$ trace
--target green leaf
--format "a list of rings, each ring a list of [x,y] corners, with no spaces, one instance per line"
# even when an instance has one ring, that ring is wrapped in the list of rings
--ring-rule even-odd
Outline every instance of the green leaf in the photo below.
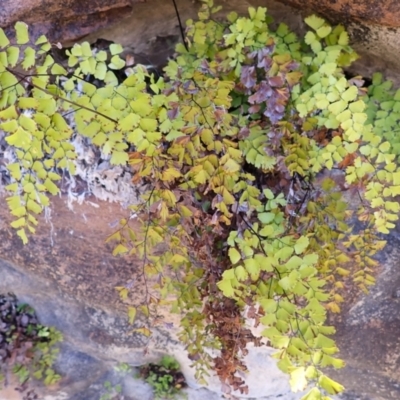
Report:
[[[335,343],[334,340],[331,339],[322,334],[318,334],[318,335],[315,340],[315,346],[319,348],[328,348],[335,347]]]
[[[130,131],[134,128],[137,127],[141,119],[141,117],[137,114],[130,113],[125,117],[119,121],[118,128],[120,130],[124,132],[126,132]]]
[[[355,102],[354,102],[349,105],[349,110],[354,113],[361,113],[363,112],[365,108],[365,104],[364,101],[360,100],[359,100]]]
[[[351,86],[351,87],[341,94],[342,99],[348,102],[355,100],[358,94],[358,88],[355,86]]]
[[[75,89],[75,83],[73,79],[69,79],[63,83],[63,86],[66,91],[71,91]]]
[[[299,254],[303,253],[305,249],[309,246],[309,241],[308,237],[304,236],[301,236],[296,242],[295,246],[294,247],[296,254]]]
[[[7,164],[7,169],[9,170],[11,175],[15,180],[19,181],[21,178],[21,171],[20,164],[18,163]]]
[[[146,135],[144,131],[141,129],[139,128],[134,130],[128,134],[127,139],[129,142],[135,144],[137,147]]]
[[[10,43],[10,42],[8,38],[5,34],[3,29],[0,28],[0,48],[3,48],[9,45]]]
[[[26,225],[26,221],[25,217],[21,217],[23,218],[19,218],[19,219],[12,222],[11,223],[10,225],[14,228],[16,229]]]
[[[94,57],[90,57],[80,62],[80,64],[79,64],[81,69],[84,74],[94,74],[96,70],[96,65],[97,63]]]
[[[55,195],[59,193],[59,189],[58,188],[50,179],[46,179],[43,184],[45,184],[44,185],[48,191],[49,192],[53,195]]]
[[[276,216],[274,213],[268,212],[264,212],[266,213],[260,213],[258,214],[258,218],[261,222],[265,224],[269,224],[270,222],[274,221],[274,220]]]
[[[344,391],[344,387],[342,385],[335,381],[329,378],[325,375],[320,375],[318,382],[322,389],[323,389],[330,394],[334,395],[340,393]]]
[[[239,252],[236,248],[232,247],[231,247],[228,252],[229,257],[232,263],[232,264],[236,264],[240,259],[241,261],[241,256]]]
[[[342,31],[340,35],[338,40],[338,44],[342,46],[347,46],[349,43],[349,36],[347,32],[346,31]]]
[[[326,25],[324,25],[316,30],[317,35],[321,38],[325,38],[327,36],[331,33],[332,29],[330,26]]]
[[[294,249],[293,247],[285,246],[275,253],[275,257],[279,260],[287,260],[293,253]]]
[[[28,26],[26,23],[22,22],[17,22],[15,25],[16,34],[17,40],[17,44],[21,45],[29,42]]]
[[[32,212],[36,214],[40,214],[41,213],[43,209],[41,205],[40,205],[35,201],[31,199],[29,199],[26,204],[27,209]]]
[[[223,279],[217,283],[218,288],[221,290],[224,296],[230,298],[234,296],[234,290],[232,286],[231,280]]]
[[[118,84],[118,79],[115,74],[111,71],[107,71],[105,76],[104,81],[107,85],[112,86],[117,86]]]
[[[48,43],[48,41],[45,35],[41,35],[35,42],[35,45],[42,45]]]
[[[19,122],[21,127],[25,129],[26,131],[31,132],[31,133],[36,131],[37,129],[37,127],[35,121],[23,114],[21,114],[19,118]]]
[[[107,71],[107,67],[105,63],[103,62],[98,62],[96,65],[95,73],[94,74],[95,78],[103,81],[105,79]]]
[[[328,106],[328,110],[335,116],[339,114],[347,108],[347,104],[346,101],[342,100],[340,100],[338,101],[333,103]]]
[[[287,276],[279,280],[279,286],[286,291],[291,291],[293,286],[293,281],[289,278],[291,277]]]
[[[118,97],[120,96],[116,97],[112,100],[112,106],[117,110],[123,110],[125,109],[127,105],[127,101],[122,97]],[[95,89],[96,91],[96,88]]]
[[[249,258],[249,259],[244,260],[244,263],[246,271],[253,277],[257,277],[260,271],[260,266],[257,261],[253,258]]]
[[[277,348],[286,348],[290,342],[290,338],[286,336],[283,336],[281,332],[277,329],[275,327],[271,327],[266,329],[262,332],[262,336],[269,338],[273,346]]]
[[[142,100],[138,100],[132,101],[130,103],[131,108],[132,107],[133,112],[137,113],[139,116],[144,117],[150,114],[153,110],[153,108],[149,102],[148,99],[140,99]]]
[[[328,399],[324,399],[319,389],[317,388],[313,388],[306,394],[302,397],[301,398],[300,400],[330,400]]]
[[[272,299],[261,298],[259,301],[265,313],[269,314],[270,313],[276,313],[277,309],[277,304],[276,300]]]
[[[336,70],[337,68],[337,64],[332,62],[333,63],[326,63],[322,65],[319,71],[319,72],[324,74],[328,76],[332,75]]]
[[[18,218],[20,218],[26,215],[26,208],[25,206],[21,206],[11,210],[11,214]],[[13,227],[17,228],[20,226],[15,226]]]
[[[274,195],[272,191],[269,189],[264,189],[264,191],[263,192],[267,199],[271,200],[274,199]]]
[[[150,337],[152,332],[147,328],[145,327],[139,327],[141,328],[134,329],[133,332],[136,332],[143,335],[147,337]]]
[[[36,109],[38,105],[38,100],[34,98],[30,97],[20,97],[18,100],[18,107],[24,109]]]
[[[15,132],[18,128],[18,122],[15,120],[10,120],[1,124],[0,125],[1,129],[5,131],[6,132]]]
[[[318,40],[316,36],[313,32],[309,31],[305,36],[305,43],[309,44],[310,45],[316,41]]]
[[[56,149],[56,150],[53,154],[52,158],[56,160],[58,159],[62,159],[65,155],[65,150],[61,146]]]
[[[121,244],[118,244],[114,249],[112,253],[113,256],[115,256],[127,253],[129,251],[127,247]]]
[[[110,164],[115,165],[127,165],[125,164],[129,161],[129,157],[127,152],[123,151],[113,151],[111,156],[110,163]]]
[[[112,44],[109,46],[111,55],[114,55],[112,56],[119,54],[123,52],[123,47],[119,44]],[[105,61],[104,59],[103,61]]]
[[[19,48],[14,46],[11,46],[7,48],[7,56],[8,62],[11,67],[14,67],[17,63],[19,59],[20,50]]]
[[[235,270],[235,274],[239,282],[240,281],[244,281],[248,279],[248,273],[245,268],[241,265],[240,265],[233,270]]]
[[[8,66],[7,53],[5,51],[1,51],[0,54],[0,72],[4,72],[5,70]]]
[[[125,65],[125,61],[122,59],[117,55],[116,55],[111,58],[111,61],[108,66],[109,66],[109,68],[117,70],[122,69]]]
[[[31,67],[35,65],[35,60],[36,52],[33,48],[29,47],[27,47],[24,51],[24,59],[22,63],[22,68],[26,70],[30,69]]]
[[[325,23],[325,20],[315,15],[313,15],[306,18],[305,19],[305,23],[309,26],[315,30],[317,30],[322,27]]]
[[[307,385],[306,372],[304,367],[299,367],[290,372],[290,385],[293,392],[303,391],[306,387]]]
[[[132,325],[134,322],[136,317],[137,309],[135,307],[129,306],[128,309],[128,313],[129,323]]]
[[[384,142],[380,144],[378,150],[384,153],[385,153],[389,151],[391,147],[390,143],[387,141],[385,142]]]
[[[24,229],[21,229],[17,230],[17,234],[21,239],[23,243],[23,244],[27,244],[28,242],[28,240]]]
[[[83,57],[90,58],[92,55],[92,50],[90,44],[91,43],[86,42],[82,42],[80,46],[81,50],[81,54]]]
[[[156,119],[144,118],[143,117],[140,121],[140,127],[145,131],[155,131],[157,128],[158,123]]]

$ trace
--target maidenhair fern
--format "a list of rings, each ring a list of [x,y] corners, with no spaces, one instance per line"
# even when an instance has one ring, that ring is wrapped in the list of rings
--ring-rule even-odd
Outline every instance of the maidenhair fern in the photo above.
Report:
[[[43,37],[30,44],[26,24],[16,23],[16,39],[12,44],[0,29],[0,125],[17,160],[7,166],[13,181],[6,188],[10,193],[7,201],[15,220],[11,223],[26,244],[28,232],[34,233],[38,214],[50,205],[49,194],[57,194],[60,174],[74,174],[74,148],[70,140],[74,131],[85,137],[116,165],[129,165],[134,175],[132,186],[144,180],[149,188],[142,193],[142,203],[128,207],[142,228],[132,227],[131,219],[121,220],[121,227],[106,240],[115,242],[114,255],[129,253],[140,260],[147,289],[143,303],[129,309],[129,318],[137,333],[150,336],[157,305],[166,303],[182,315],[180,338],[185,344],[201,381],[212,367],[222,380],[243,393],[249,390],[237,372],[247,370],[241,356],[247,354],[247,343],[262,344],[246,326],[246,318],[264,326],[262,337],[277,350],[278,367],[288,373],[295,392],[313,385],[303,400],[326,399],[344,389],[325,374],[324,367],[343,367],[343,361],[335,357],[338,349],[330,337],[335,328],[326,325],[327,311],[338,312],[345,297],[343,282],[350,274],[355,284],[364,291],[373,283],[374,256],[385,244],[373,232],[386,234],[395,225],[400,207],[395,198],[400,192],[400,172],[395,159],[399,151],[396,136],[398,95],[376,75],[369,90],[359,78],[347,79],[343,69],[357,58],[343,26],[332,27],[316,15],[304,20],[311,30],[301,40],[283,24],[271,31],[265,8],[249,8],[249,17],[231,13],[223,23],[212,18],[219,9],[211,0],[205,0],[197,21],[188,21],[186,45],[178,44],[176,57],[166,65],[164,78],[156,78],[139,65],[128,70],[125,79],[113,71],[125,68],[121,46],[112,43],[108,51],[97,51],[84,42],[67,51],[66,65],[57,64],[51,56],[51,44]],[[333,178],[322,179],[324,172],[335,169],[345,177],[341,185],[362,199],[357,209],[349,208]],[[356,234],[350,227],[353,215],[361,221]],[[129,296],[129,287],[118,287],[122,299]],[[139,324],[138,312],[148,317],[148,325]],[[211,357],[208,347],[217,350],[217,356]],[[153,276],[158,284],[149,287]]]

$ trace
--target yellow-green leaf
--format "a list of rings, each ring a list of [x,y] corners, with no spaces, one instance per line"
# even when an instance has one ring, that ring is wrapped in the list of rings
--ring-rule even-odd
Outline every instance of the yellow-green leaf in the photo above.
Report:
[[[0,28],[0,48],[3,48],[9,45],[10,43],[10,42],[8,38],[5,34],[3,29]]]
[[[232,263],[232,264],[236,264],[241,258],[241,256],[239,252],[236,248],[231,247],[229,250],[228,254],[230,259]]]
[[[28,242],[28,240],[24,229],[20,229],[16,232],[17,234],[21,239],[23,243],[23,244],[27,244]]]
[[[323,389],[330,394],[334,395],[343,392],[344,388],[342,385],[335,381],[329,378],[325,375],[320,375],[318,382],[321,388]]]
[[[128,309],[128,313],[129,323],[132,324],[133,324],[136,316],[137,310],[135,307],[129,306]]]
[[[298,367],[293,370],[290,374],[290,385],[293,392],[303,391],[306,387],[307,386],[307,382],[305,368],[303,367]]]
[[[36,53],[34,49],[30,47],[27,47],[24,51],[24,59],[22,63],[22,65],[23,69],[27,70],[31,68],[31,67],[35,65],[35,59]]]
[[[16,34],[17,38],[17,44],[24,44],[28,43],[29,39],[28,29],[28,25],[26,23],[22,22],[17,22],[15,25]]]
[[[305,236],[301,236],[296,242],[296,243],[294,247],[296,254],[300,254],[304,252],[304,250],[308,247],[309,243],[309,239]]]

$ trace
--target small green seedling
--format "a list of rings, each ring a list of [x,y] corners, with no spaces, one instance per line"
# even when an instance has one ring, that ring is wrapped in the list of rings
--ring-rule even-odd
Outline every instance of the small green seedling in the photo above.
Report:
[[[155,399],[172,399],[177,397],[181,389],[186,386],[186,384],[183,375],[180,371],[180,365],[172,356],[165,356],[161,359],[159,364],[149,364],[140,368],[140,374],[153,388]]]
[[[113,386],[111,382],[109,381],[105,381],[103,386],[106,390],[106,394],[105,392],[100,398],[100,400],[113,400],[120,399],[120,396],[122,392],[122,386],[119,384]]]

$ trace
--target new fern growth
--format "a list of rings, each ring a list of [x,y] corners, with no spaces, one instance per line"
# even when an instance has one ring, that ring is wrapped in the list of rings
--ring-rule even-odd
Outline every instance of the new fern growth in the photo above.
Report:
[[[357,58],[344,27],[332,27],[316,15],[304,20],[311,30],[300,39],[283,24],[271,31],[265,8],[250,8],[248,17],[230,13],[222,23],[212,17],[220,9],[210,0],[205,0],[197,20],[187,22],[187,46],[177,45],[177,57],[166,65],[164,78],[156,78],[138,64],[123,80],[114,71],[125,67],[120,45],[112,44],[108,52],[92,49],[88,43],[77,44],[68,52],[66,65],[57,64],[51,56],[51,44],[43,37],[30,44],[26,24],[16,23],[16,40],[12,44],[0,29],[0,125],[16,158],[8,166],[13,182],[5,188],[10,192],[7,202],[16,219],[11,223],[25,244],[37,224],[37,215],[50,205],[49,194],[56,195],[61,172],[74,174],[74,150],[69,140],[74,132],[86,137],[117,165],[129,164],[135,174],[132,186],[144,180],[150,184],[142,195],[143,203],[129,206],[142,228],[132,227],[130,219],[121,221],[121,227],[106,240],[115,242],[114,255],[129,253],[139,258],[147,288],[143,303],[129,309],[129,318],[137,333],[151,336],[152,320],[157,304],[171,303],[172,309],[182,314],[181,340],[185,343],[201,381],[212,367],[222,380],[243,393],[249,390],[237,372],[247,370],[242,358],[250,341],[259,346],[263,337],[277,350],[278,367],[289,374],[293,391],[309,389],[303,400],[329,399],[328,395],[341,392],[344,388],[325,374],[324,367],[343,368],[343,361],[335,357],[338,349],[330,337],[335,328],[326,325],[327,311],[338,312],[345,296],[343,282],[350,273],[355,284],[364,291],[373,283],[374,254],[385,246],[374,232],[386,234],[395,225],[400,207],[395,198],[400,192],[400,171],[395,161],[398,152],[393,132],[397,127],[396,107],[398,94],[390,93],[390,87],[376,78],[367,93],[360,78],[346,79],[343,69]],[[356,209],[348,207],[334,179],[321,177],[327,169],[341,172],[345,188],[362,199]],[[262,338],[254,336],[246,325],[246,318],[264,326]],[[135,321],[137,312],[149,318],[146,326]],[[359,229],[354,233],[347,221],[360,220]],[[118,287],[122,298],[130,295],[128,287]],[[218,354],[212,357],[206,348],[214,348]],[[151,277],[156,277],[157,284],[150,287]]]

